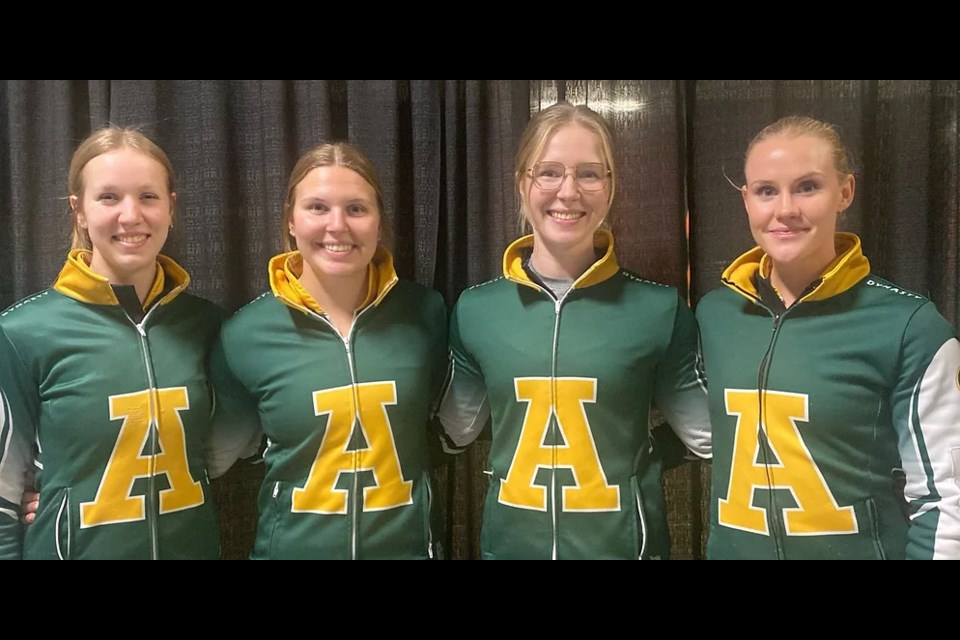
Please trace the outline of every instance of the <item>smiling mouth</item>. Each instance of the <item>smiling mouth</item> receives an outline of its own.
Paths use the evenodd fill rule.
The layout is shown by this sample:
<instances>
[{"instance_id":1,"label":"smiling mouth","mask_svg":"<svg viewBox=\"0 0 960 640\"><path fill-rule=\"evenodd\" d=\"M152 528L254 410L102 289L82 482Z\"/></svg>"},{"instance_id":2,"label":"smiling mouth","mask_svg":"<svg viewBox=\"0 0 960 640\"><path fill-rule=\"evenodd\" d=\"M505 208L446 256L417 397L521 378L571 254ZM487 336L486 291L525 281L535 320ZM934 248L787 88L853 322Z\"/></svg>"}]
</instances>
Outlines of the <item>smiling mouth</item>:
<instances>
[{"instance_id":1,"label":"smiling mouth","mask_svg":"<svg viewBox=\"0 0 960 640\"><path fill-rule=\"evenodd\" d=\"M139 246L146 242L150 235L148 234L129 234L127 235L115 235L111 238L115 241L128 246Z\"/></svg>"},{"instance_id":2,"label":"smiling mouth","mask_svg":"<svg viewBox=\"0 0 960 640\"><path fill-rule=\"evenodd\" d=\"M353 250L356 246L352 244L338 243L321 243L319 246L325 250L334 253L346 253Z\"/></svg>"},{"instance_id":3,"label":"smiling mouth","mask_svg":"<svg viewBox=\"0 0 960 640\"><path fill-rule=\"evenodd\" d=\"M549 216L555 219L563 221L574 220L580 219L586 215L584 211L559 211L551 210L547 212Z\"/></svg>"},{"instance_id":4,"label":"smiling mouth","mask_svg":"<svg viewBox=\"0 0 960 640\"><path fill-rule=\"evenodd\" d=\"M797 229L780 229L768 231L768 233L774 235L787 236L794 235L808 231L808 229L804 228Z\"/></svg>"}]
</instances>

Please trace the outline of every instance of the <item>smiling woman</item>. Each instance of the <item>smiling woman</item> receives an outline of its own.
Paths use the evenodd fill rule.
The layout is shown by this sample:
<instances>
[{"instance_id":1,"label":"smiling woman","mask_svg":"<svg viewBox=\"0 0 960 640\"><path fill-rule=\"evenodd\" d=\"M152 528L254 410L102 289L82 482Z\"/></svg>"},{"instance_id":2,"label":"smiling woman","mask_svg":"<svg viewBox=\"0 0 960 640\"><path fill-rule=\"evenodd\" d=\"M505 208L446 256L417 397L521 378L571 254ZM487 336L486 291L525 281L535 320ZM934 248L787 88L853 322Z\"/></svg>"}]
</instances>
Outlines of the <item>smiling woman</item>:
<instances>
[{"instance_id":1,"label":"smiling woman","mask_svg":"<svg viewBox=\"0 0 960 640\"><path fill-rule=\"evenodd\" d=\"M447 353L445 304L437 292L397 277L390 252L379 241L388 236L379 180L373 167L357 149L343 142L318 145L303 155L292 171L284 204L283 240L298 247L274 257L269 263L270 292L254 300L226 322L210 363L217 393L214 433L236 444L213 469L218 473L267 435L265 478L260 493L258 530L252 557L258 559L415 559L442 556L432 523L428 418L442 378Z\"/></svg>"},{"instance_id":2,"label":"smiling woman","mask_svg":"<svg viewBox=\"0 0 960 640\"><path fill-rule=\"evenodd\" d=\"M68 179L69 201L73 216L73 247L53 286L0 313L0 453L0 556L31 559L164 558L217 558L219 539L208 487L205 453L212 399L206 373L207 355L223 315L217 307L186 292L190 276L171 259L160 254L174 215L173 169L164 151L138 131L110 127L93 132L74 152ZM26 470L36 471L35 484L41 495L34 522L24 534L18 521Z\"/></svg>"},{"instance_id":3,"label":"smiling woman","mask_svg":"<svg viewBox=\"0 0 960 640\"><path fill-rule=\"evenodd\" d=\"M144 299L156 271L156 258L165 242L172 223L176 193L172 191L168 169L153 157L129 147L123 147L91 158L77 175L76 180L86 177L86 185L73 191L68 198L75 217L76 237L85 239L84 245L92 249L90 267L114 284L133 285L140 299Z\"/></svg>"},{"instance_id":4,"label":"smiling woman","mask_svg":"<svg viewBox=\"0 0 960 640\"><path fill-rule=\"evenodd\" d=\"M960 346L955 331L930 301L873 275L856 234L836 232L837 219L852 203L856 186L840 137L830 124L794 115L761 130L747 150L742 195L756 248L737 258L722 275L725 286L704 296L697 308L709 393L714 455L708 558L792 559L960 558L960 390L954 382L960 362Z\"/></svg>"},{"instance_id":5,"label":"smiling woman","mask_svg":"<svg viewBox=\"0 0 960 640\"><path fill-rule=\"evenodd\" d=\"M532 233L510 244L503 257L503 276L463 291L451 318L450 381L438 411L451 451L458 452L475 440L491 418L492 435L482 536L483 559L626 559L670 557L662 487L660 450L649 431L650 405L659 406L682 441L698 457L710 457L706 398L695 369L696 328L693 315L675 289L645 280L619 266L608 224L616 185L611 132L605 120L589 108L560 102L534 115L522 135L515 164L515 182L523 224L532 227Z\"/></svg>"}]
</instances>

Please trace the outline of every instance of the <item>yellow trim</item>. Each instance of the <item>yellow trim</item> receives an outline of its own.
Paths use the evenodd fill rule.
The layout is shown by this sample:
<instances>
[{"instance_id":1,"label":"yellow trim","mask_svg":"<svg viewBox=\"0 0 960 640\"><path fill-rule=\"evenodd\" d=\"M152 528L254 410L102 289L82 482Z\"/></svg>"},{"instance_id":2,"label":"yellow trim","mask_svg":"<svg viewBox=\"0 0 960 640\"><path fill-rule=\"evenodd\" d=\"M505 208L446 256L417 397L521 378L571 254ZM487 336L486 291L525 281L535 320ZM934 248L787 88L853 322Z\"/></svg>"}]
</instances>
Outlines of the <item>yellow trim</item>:
<instances>
[{"instance_id":1,"label":"yellow trim","mask_svg":"<svg viewBox=\"0 0 960 640\"><path fill-rule=\"evenodd\" d=\"M572 288L581 289L598 284L614 276L620 269L614 250L614 239L612 233L605 229L600 229L594 233L594 248L605 249L604 255L594 263L573 282ZM529 278L523 266L526 249L532 249L534 245L534 235L528 235L522 237L510 244L504 253L502 265L504 277L513 282L540 290L541 288Z\"/></svg>"},{"instance_id":2,"label":"yellow trim","mask_svg":"<svg viewBox=\"0 0 960 640\"><path fill-rule=\"evenodd\" d=\"M271 290L278 299L289 306L304 312L311 311L322 315L324 311L313 297L302 285L299 280L303 270L303 260L299 251L295 250L290 252L279 254L270 259L268 266L268 274ZM357 311L362 310L371 305L378 305L399 280L394 268L392 254L385 248L379 245L368 269L368 286L367 295Z\"/></svg>"},{"instance_id":3,"label":"yellow trim","mask_svg":"<svg viewBox=\"0 0 960 640\"><path fill-rule=\"evenodd\" d=\"M53 288L60 293L86 304L119 305L119 302L107 278L94 271L89 267L93 252L82 249L74 249L69 252L66 262L55 280ZM178 295L190 282L189 276L183 268L169 257L158 255L156 274L143 306L146 310L156 301L163 291L168 277L176 285L163 299L159 300L159 304L166 304Z\"/></svg>"},{"instance_id":4,"label":"yellow trim","mask_svg":"<svg viewBox=\"0 0 960 640\"><path fill-rule=\"evenodd\" d=\"M812 291L799 300L803 302L824 300L837 295L851 288L870 273L869 260L863 255L860 238L853 233L839 232L835 236L836 257L822 272L820 284ZM759 271L768 277L773 263L760 247L756 247L738 257L723 273L721 279L725 285L750 297L760 299L753 279Z\"/></svg>"}]
</instances>

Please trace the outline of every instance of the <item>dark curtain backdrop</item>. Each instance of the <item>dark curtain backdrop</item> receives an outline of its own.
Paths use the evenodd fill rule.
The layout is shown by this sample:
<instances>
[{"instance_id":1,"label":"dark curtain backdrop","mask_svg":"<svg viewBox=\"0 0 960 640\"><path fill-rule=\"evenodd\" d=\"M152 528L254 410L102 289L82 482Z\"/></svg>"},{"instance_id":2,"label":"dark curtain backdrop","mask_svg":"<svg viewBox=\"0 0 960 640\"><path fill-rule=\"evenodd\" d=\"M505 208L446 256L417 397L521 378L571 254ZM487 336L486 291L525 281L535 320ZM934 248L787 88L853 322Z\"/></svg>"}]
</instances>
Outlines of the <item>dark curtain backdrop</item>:
<instances>
[{"instance_id":1,"label":"dark curtain backdrop","mask_svg":"<svg viewBox=\"0 0 960 640\"><path fill-rule=\"evenodd\" d=\"M618 141L619 189L614 207L618 254L623 265L649 278L677 286L695 303L715 285L725 264L752 245L739 193L727 182L742 183L743 150L755 132L781 115L803 113L838 124L855 160L858 196L842 224L860 235L875 272L932 298L949 321L958 322L960 211L958 203L958 81L634 81L535 80L529 81L37 81L11 80L0 82L0 309L52 283L70 242L65 177L72 150L92 129L103 124L138 125L167 151L178 173L178 218L165 250L191 272L194 291L233 311L266 289L266 261L279 250L281 205L288 175L298 155L321 140L346 139L358 145L374 162L384 183L387 213L396 228L395 256L399 275L439 289L451 307L462 288L497 275L502 250L518 234L512 172L516 144L530 113L561 99L588 104L609 118ZM438 496L446 514L448 555L456 559L477 558L487 442L483 440L438 469ZM708 491L708 466L695 463L669 472L665 477L675 558L702 558ZM258 466L238 466L215 484L220 504L225 558L245 558L251 545L256 517L255 493L263 472Z\"/></svg>"}]
</instances>

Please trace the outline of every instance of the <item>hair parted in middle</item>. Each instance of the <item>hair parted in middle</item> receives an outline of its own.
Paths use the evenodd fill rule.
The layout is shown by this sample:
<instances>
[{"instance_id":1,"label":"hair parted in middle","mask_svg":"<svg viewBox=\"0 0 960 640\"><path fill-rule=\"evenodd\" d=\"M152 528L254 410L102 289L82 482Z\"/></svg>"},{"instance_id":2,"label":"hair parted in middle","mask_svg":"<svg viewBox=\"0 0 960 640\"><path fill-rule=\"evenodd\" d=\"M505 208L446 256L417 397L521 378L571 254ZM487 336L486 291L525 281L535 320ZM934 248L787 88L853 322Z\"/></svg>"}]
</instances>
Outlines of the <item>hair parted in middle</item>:
<instances>
[{"instance_id":1,"label":"hair parted in middle","mask_svg":"<svg viewBox=\"0 0 960 640\"><path fill-rule=\"evenodd\" d=\"M613 150L614 148L613 135L608 123L600 114L585 105L574 105L565 101L560 101L532 115L521 136L516 157L514 177L516 192L519 196L527 172L539 159L550 138L560 129L566 125L577 124L593 132L599 140L603 162L609 171L608 194L608 207L612 208L603 224L608 225L613 222L612 207L616 190L616 169ZM526 217L521 201L519 208L519 225L522 233L526 228Z\"/></svg>"},{"instance_id":2,"label":"hair parted in middle","mask_svg":"<svg viewBox=\"0 0 960 640\"><path fill-rule=\"evenodd\" d=\"M68 172L67 186L68 196L76 198L77 204L71 209L72 225L71 249L92 249L90 237L86 229L80 227L78 212L82 207L85 185L83 170L89 162L98 156L118 150L128 148L143 154L158 162L166 172L168 195L175 194L175 179L173 166L166 153L154 142L136 127L122 127L114 125L108 125L93 131L79 144L72 156ZM171 219L175 218L175 204L171 202Z\"/></svg>"},{"instance_id":3,"label":"hair parted in middle","mask_svg":"<svg viewBox=\"0 0 960 640\"><path fill-rule=\"evenodd\" d=\"M348 168L356 173L372 187L376 195L376 202L380 218L381 244L388 247L392 241L392 228L385 212L382 187L376 170L368 158L353 145L343 141L322 143L305 152L298 160L291 173L284 201L281 231L281 241L284 252L295 248L295 240L289 235L289 225L294 209L296 189L310 171L319 167L338 166Z\"/></svg>"}]
</instances>

